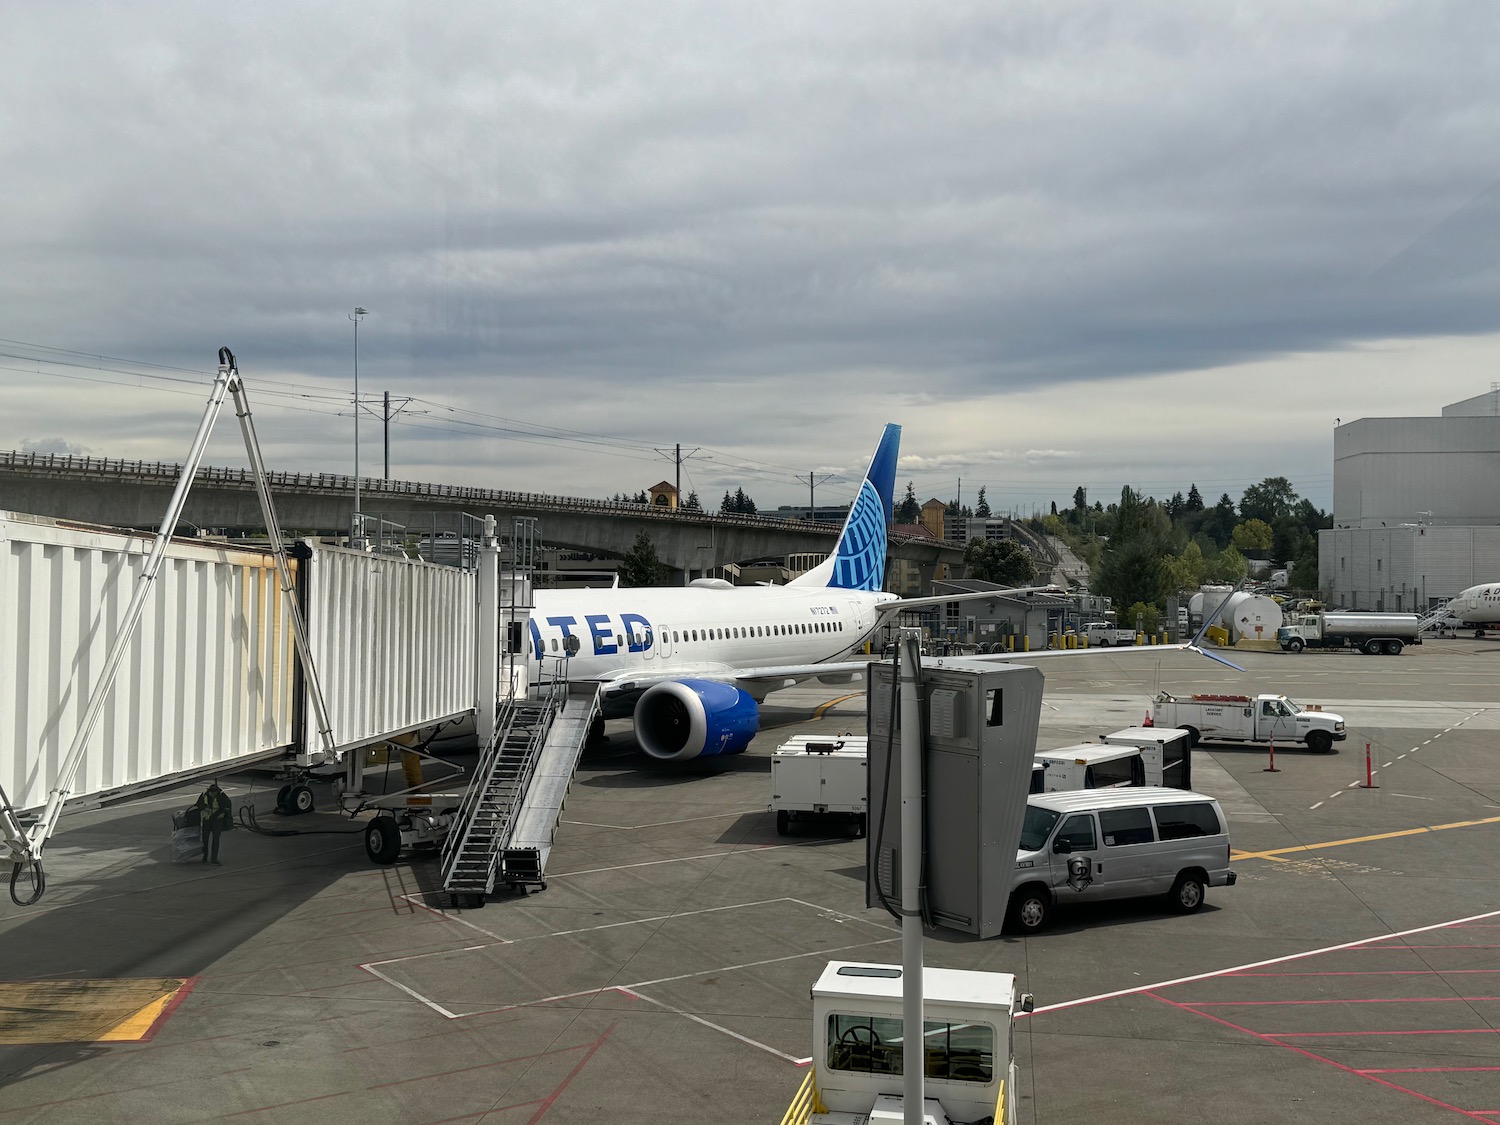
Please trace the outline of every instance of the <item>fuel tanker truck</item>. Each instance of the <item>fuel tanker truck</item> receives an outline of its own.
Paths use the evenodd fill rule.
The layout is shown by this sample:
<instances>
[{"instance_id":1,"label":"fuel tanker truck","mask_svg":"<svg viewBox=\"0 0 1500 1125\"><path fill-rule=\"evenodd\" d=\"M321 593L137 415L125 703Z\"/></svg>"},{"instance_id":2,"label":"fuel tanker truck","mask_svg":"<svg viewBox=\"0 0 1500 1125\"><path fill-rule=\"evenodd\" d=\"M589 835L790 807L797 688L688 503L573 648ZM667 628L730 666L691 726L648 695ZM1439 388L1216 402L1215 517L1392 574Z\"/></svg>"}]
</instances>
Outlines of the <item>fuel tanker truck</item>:
<instances>
[{"instance_id":1,"label":"fuel tanker truck","mask_svg":"<svg viewBox=\"0 0 1500 1125\"><path fill-rule=\"evenodd\" d=\"M1353 648L1372 655L1398 655L1407 644L1422 644L1419 618L1416 614L1394 613L1321 612L1299 615L1277 630L1276 638L1283 651L1299 653L1305 648Z\"/></svg>"}]
</instances>

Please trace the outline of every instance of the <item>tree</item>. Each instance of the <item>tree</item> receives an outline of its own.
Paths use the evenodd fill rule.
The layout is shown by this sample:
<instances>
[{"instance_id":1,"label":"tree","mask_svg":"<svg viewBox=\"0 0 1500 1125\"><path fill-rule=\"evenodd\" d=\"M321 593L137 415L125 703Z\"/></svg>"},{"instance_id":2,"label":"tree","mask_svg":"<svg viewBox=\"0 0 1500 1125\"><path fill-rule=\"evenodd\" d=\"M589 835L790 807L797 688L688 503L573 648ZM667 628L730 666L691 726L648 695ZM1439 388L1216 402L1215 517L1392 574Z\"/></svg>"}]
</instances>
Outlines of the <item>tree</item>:
<instances>
[{"instance_id":1,"label":"tree","mask_svg":"<svg viewBox=\"0 0 1500 1125\"><path fill-rule=\"evenodd\" d=\"M1240 515L1246 519L1257 518L1269 525L1290 514L1293 505L1299 498L1287 477L1269 477L1258 484L1247 487L1240 503Z\"/></svg>"},{"instance_id":2,"label":"tree","mask_svg":"<svg viewBox=\"0 0 1500 1125\"><path fill-rule=\"evenodd\" d=\"M1180 489L1172 497L1164 507L1167 514L1175 523L1184 513L1186 502Z\"/></svg>"},{"instance_id":3,"label":"tree","mask_svg":"<svg viewBox=\"0 0 1500 1125\"><path fill-rule=\"evenodd\" d=\"M895 524L914 524L919 521L921 512L920 506L915 495L913 482L909 481L907 487L905 495L897 505L894 514Z\"/></svg>"},{"instance_id":4,"label":"tree","mask_svg":"<svg viewBox=\"0 0 1500 1125\"><path fill-rule=\"evenodd\" d=\"M694 489L689 495L681 506L687 510L701 511L701 503L697 493Z\"/></svg>"},{"instance_id":5,"label":"tree","mask_svg":"<svg viewBox=\"0 0 1500 1125\"><path fill-rule=\"evenodd\" d=\"M632 587L659 586L665 581L667 568L660 560L653 542L644 530L639 532L631 549L622 558L618 572L622 586Z\"/></svg>"},{"instance_id":6,"label":"tree","mask_svg":"<svg viewBox=\"0 0 1500 1125\"><path fill-rule=\"evenodd\" d=\"M1194 513L1204 510L1204 502L1200 493L1195 483L1190 486L1189 492L1185 504L1185 513Z\"/></svg>"},{"instance_id":7,"label":"tree","mask_svg":"<svg viewBox=\"0 0 1500 1125\"><path fill-rule=\"evenodd\" d=\"M1234 503L1227 493L1223 493L1216 507L1206 511L1199 526L1201 531L1209 536L1216 548L1221 549L1229 545L1237 521Z\"/></svg>"},{"instance_id":8,"label":"tree","mask_svg":"<svg viewBox=\"0 0 1500 1125\"><path fill-rule=\"evenodd\" d=\"M1257 518L1252 518L1244 522L1236 525L1233 529L1231 537L1233 547L1242 553L1249 552L1265 552L1271 548L1273 534L1271 526L1264 521Z\"/></svg>"},{"instance_id":9,"label":"tree","mask_svg":"<svg viewBox=\"0 0 1500 1125\"><path fill-rule=\"evenodd\" d=\"M986 489L982 485L979 490L977 503L973 513L976 518L991 518L991 510L986 498Z\"/></svg>"},{"instance_id":10,"label":"tree","mask_svg":"<svg viewBox=\"0 0 1500 1125\"><path fill-rule=\"evenodd\" d=\"M1087 491L1085 487L1080 485L1075 490L1073 497L1074 508L1080 512L1088 508L1087 497Z\"/></svg>"},{"instance_id":11,"label":"tree","mask_svg":"<svg viewBox=\"0 0 1500 1125\"><path fill-rule=\"evenodd\" d=\"M976 537L970 540L965 550L964 561L971 578L1014 587L1029 584L1036 574L1029 551L1010 540L989 540Z\"/></svg>"},{"instance_id":12,"label":"tree","mask_svg":"<svg viewBox=\"0 0 1500 1125\"><path fill-rule=\"evenodd\" d=\"M1058 514L1058 510L1057 505L1055 500L1051 502L1051 506L1050 515L1055 518Z\"/></svg>"},{"instance_id":13,"label":"tree","mask_svg":"<svg viewBox=\"0 0 1500 1125\"><path fill-rule=\"evenodd\" d=\"M1186 591L1193 591L1203 584L1207 565L1201 546L1197 541L1189 541L1180 553L1163 558L1164 579L1168 593Z\"/></svg>"},{"instance_id":14,"label":"tree","mask_svg":"<svg viewBox=\"0 0 1500 1125\"><path fill-rule=\"evenodd\" d=\"M726 490L721 505L720 512L726 514L733 514L754 515L757 511L756 503L740 487L732 495Z\"/></svg>"},{"instance_id":15,"label":"tree","mask_svg":"<svg viewBox=\"0 0 1500 1125\"><path fill-rule=\"evenodd\" d=\"M1220 584L1226 583L1233 584L1244 578L1248 570L1248 564L1239 551L1231 546L1208 561L1205 577L1208 582Z\"/></svg>"}]
</instances>

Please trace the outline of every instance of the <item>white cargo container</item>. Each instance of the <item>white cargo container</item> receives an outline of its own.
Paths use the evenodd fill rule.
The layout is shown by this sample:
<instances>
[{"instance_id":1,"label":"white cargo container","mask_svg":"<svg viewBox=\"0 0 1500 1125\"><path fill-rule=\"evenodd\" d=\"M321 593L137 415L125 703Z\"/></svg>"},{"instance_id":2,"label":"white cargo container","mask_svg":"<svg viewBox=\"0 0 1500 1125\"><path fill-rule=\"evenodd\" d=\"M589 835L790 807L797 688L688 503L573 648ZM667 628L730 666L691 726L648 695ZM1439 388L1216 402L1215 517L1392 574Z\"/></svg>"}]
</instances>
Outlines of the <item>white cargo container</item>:
<instances>
[{"instance_id":1,"label":"white cargo container","mask_svg":"<svg viewBox=\"0 0 1500 1125\"><path fill-rule=\"evenodd\" d=\"M790 739L773 753L771 775L771 810L775 812L778 834L787 835L793 821L803 821L815 816L841 821L852 836L864 836L867 823L868 777L867 737L847 735L799 735Z\"/></svg>"}]
</instances>

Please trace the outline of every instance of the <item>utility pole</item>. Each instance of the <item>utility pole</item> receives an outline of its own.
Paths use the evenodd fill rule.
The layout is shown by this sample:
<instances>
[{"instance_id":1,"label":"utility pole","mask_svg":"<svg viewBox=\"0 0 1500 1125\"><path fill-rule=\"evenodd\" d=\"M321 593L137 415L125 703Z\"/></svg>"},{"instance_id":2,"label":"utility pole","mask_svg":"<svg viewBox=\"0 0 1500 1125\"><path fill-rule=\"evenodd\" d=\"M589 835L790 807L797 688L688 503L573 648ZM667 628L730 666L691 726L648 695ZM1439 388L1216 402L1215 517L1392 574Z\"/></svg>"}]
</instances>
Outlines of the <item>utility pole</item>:
<instances>
[{"instance_id":1,"label":"utility pole","mask_svg":"<svg viewBox=\"0 0 1500 1125\"><path fill-rule=\"evenodd\" d=\"M358 330L360 322L366 314L366 309L357 306L349 317L354 323L354 482L354 513L359 527L361 540L363 535L363 521L359 514L361 506L360 493L360 471L359 416L361 408L359 392L358 369Z\"/></svg>"},{"instance_id":2,"label":"utility pole","mask_svg":"<svg viewBox=\"0 0 1500 1125\"><path fill-rule=\"evenodd\" d=\"M822 477L815 477L814 472L810 471L805 478L799 475L795 478L800 482L806 480L809 486L809 496L810 504L808 517L810 521L816 519L815 512L815 496L814 489L816 483L824 483L833 479L838 474L829 474Z\"/></svg>"},{"instance_id":3,"label":"utility pole","mask_svg":"<svg viewBox=\"0 0 1500 1125\"><path fill-rule=\"evenodd\" d=\"M677 494L677 507L680 511L682 507L681 480L681 469L683 461L691 458L701 451L701 447L697 447L683 455L681 444L677 443L671 451L658 448L654 450L660 455L674 461L676 473L674 486Z\"/></svg>"},{"instance_id":4,"label":"utility pole","mask_svg":"<svg viewBox=\"0 0 1500 1125\"><path fill-rule=\"evenodd\" d=\"M409 397L399 399L393 412L390 392L383 392L384 453L384 479L390 480L390 454L389 427L391 419L404 412L413 399ZM412 413L428 413L425 411L415 411Z\"/></svg>"}]
</instances>

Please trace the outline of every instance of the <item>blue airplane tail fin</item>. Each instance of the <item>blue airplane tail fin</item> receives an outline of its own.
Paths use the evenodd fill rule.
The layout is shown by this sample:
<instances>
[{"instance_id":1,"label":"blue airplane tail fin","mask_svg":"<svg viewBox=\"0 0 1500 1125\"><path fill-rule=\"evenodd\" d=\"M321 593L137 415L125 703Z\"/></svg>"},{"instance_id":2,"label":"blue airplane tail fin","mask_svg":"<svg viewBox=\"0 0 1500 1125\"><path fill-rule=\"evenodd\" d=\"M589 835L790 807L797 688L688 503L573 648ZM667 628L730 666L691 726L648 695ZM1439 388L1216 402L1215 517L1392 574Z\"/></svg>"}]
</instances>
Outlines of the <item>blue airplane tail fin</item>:
<instances>
[{"instance_id":1,"label":"blue airplane tail fin","mask_svg":"<svg viewBox=\"0 0 1500 1125\"><path fill-rule=\"evenodd\" d=\"M793 580L789 585L829 587L865 591L879 591L883 586L887 546L887 529L893 517L893 499L901 426L888 423L850 511L833 555L817 567Z\"/></svg>"}]
</instances>

